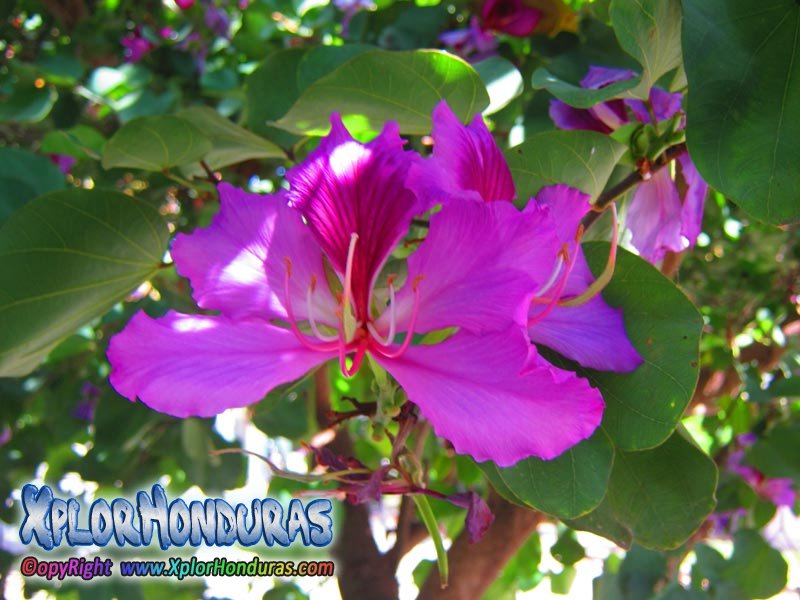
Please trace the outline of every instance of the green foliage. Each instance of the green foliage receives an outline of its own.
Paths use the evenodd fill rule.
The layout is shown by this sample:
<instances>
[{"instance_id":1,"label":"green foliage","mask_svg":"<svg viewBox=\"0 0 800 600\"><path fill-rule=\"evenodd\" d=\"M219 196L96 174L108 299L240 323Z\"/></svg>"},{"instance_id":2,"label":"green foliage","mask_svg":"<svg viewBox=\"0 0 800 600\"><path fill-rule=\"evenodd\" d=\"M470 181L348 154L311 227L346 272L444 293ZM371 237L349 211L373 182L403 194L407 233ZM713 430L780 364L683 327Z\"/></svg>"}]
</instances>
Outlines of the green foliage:
<instances>
[{"instance_id":1,"label":"green foliage","mask_svg":"<svg viewBox=\"0 0 800 600\"><path fill-rule=\"evenodd\" d=\"M64 177L57 167L44 157L22 150L7 148L0 148L0 226L18 209L31 199L51 191L63 189L65 185Z\"/></svg>"},{"instance_id":2,"label":"green foliage","mask_svg":"<svg viewBox=\"0 0 800 600\"><path fill-rule=\"evenodd\" d=\"M464 120L488 105L489 99L477 73L464 61L440 51L425 50L391 53L379 49L358 54L301 90L299 97L286 114L276 121L274 125L295 133L325 132L329 126L329 113L340 110L344 117L352 116L361 129L378 130L382 123L391 120L397 122L401 132L420 134L430 132L430 112L440 100L445 99L456 114Z\"/></svg>"},{"instance_id":3,"label":"green foliage","mask_svg":"<svg viewBox=\"0 0 800 600\"><path fill-rule=\"evenodd\" d=\"M776 0L756 8L745 0L684 0L685 23L683 37L688 82L691 89L687 114L687 140L694 160L703 177L716 189L727 195L755 217L772 224L800 221L800 189L796 166L800 160L800 149L794 141L800 138L800 81L797 77L797 56L800 51L800 7L792 0Z\"/></svg>"},{"instance_id":4,"label":"green foliage","mask_svg":"<svg viewBox=\"0 0 800 600\"><path fill-rule=\"evenodd\" d=\"M47 194L27 203L0 228L0 255L4 256L0 268L0 313L5 324L0 333L0 375L21 376L32 370L41 359L61 339L91 319L100 316L158 270L167 242L167 231L157 212L143 200L108 191L69 190Z\"/></svg>"},{"instance_id":5,"label":"green foliage","mask_svg":"<svg viewBox=\"0 0 800 600\"><path fill-rule=\"evenodd\" d=\"M632 541L649 548L669 549L678 547L700 526L716 505L714 494L717 476L715 464L681 432L675 432L666 442L650 450L617 452L606 497L597 509L580 518L567 522L572 528L588 530L610 538L622 546L629 546Z\"/></svg>"},{"instance_id":6,"label":"green foliage","mask_svg":"<svg viewBox=\"0 0 800 600\"><path fill-rule=\"evenodd\" d=\"M212 142L202 131L188 120L175 116L153 116L136 119L123 126L109 139L104 148L102 163L104 168L123 167L157 171L186 164L201 159L212 150Z\"/></svg>"},{"instance_id":7,"label":"green foliage","mask_svg":"<svg viewBox=\"0 0 800 600\"><path fill-rule=\"evenodd\" d=\"M609 13L611 22L620 45L624 50L638 61L642 68L642 81L633 93L647 99L650 89L666 74L681 65L681 9L679 0L643 0L636 2L630 2L623 0L612 0Z\"/></svg>"},{"instance_id":8,"label":"green foliage","mask_svg":"<svg viewBox=\"0 0 800 600\"><path fill-rule=\"evenodd\" d=\"M582 131L555 131L541 133L531 136L521 145L508 149L505 153L517 190L518 201L524 203L542 187L559 183L564 183L580 189L595 199L601 193L609 179L615 166L625 151L625 147L606 136L594 132Z\"/></svg>"}]
</instances>

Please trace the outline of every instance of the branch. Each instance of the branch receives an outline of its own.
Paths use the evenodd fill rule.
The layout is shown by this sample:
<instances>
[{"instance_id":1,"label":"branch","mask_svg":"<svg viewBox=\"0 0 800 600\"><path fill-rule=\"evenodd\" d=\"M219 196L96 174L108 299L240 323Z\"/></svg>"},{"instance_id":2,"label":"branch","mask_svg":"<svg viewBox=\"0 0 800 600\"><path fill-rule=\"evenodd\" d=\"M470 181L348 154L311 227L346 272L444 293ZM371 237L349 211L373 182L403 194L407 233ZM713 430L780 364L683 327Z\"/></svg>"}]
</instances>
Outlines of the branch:
<instances>
[{"instance_id":1,"label":"branch","mask_svg":"<svg viewBox=\"0 0 800 600\"><path fill-rule=\"evenodd\" d=\"M613 186L599 195L593 206L593 211L586 215L582 221L585 230L589 228L599 217L604 210L615 200L640 183L669 164L680 155L686 151L686 143L681 143L669 148L654 161L644 173L640 170L635 171Z\"/></svg>"},{"instance_id":2,"label":"branch","mask_svg":"<svg viewBox=\"0 0 800 600\"><path fill-rule=\"evenodd\" d=\"M448 553L450 575L448 588L440 589L438 569L434 567L426 580L417 600L461 600L465 598L480 598L497 577L505 565L534 531L543 518L541 513L509 503L493 492L489 500L490 507L495 516L495 520L482 539L471 545L465 529L453 543Z\"/></svg>"},{"instance_id":3,"label":"branch","mask_svg":"<svg viewBox=\"0 0 800 600\"><path fill-rule=\"evenodd\" d=\"M337 577L341 595L344 600L359 600L363 598L394 600L398 597L399 590L395 575L396 563L390 555L380 553L375 543L370 527L367 506L344 503L344 521L341 527L338 540L332 552L337 562ZM330 398L330 385L326 368L320 368L314 375L317 419L321 428L330 427L328 417L331 411ZM342 456L350 456L354 454L352 442L345 428L340 427L328 447L333 453Z\"/></svg>"}]
</instances>

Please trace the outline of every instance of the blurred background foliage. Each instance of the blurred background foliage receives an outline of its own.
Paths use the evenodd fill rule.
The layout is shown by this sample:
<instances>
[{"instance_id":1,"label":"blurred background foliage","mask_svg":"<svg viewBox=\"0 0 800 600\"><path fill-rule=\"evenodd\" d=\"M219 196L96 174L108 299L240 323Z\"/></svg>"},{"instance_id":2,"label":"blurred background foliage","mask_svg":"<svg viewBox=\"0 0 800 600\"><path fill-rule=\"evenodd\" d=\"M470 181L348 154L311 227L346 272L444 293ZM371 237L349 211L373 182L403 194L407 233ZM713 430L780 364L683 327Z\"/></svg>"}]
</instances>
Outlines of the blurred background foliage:
<instances>
[{"instance_id":1,"label":"blurred background foliage","mask_svg":"<svg viewBox=\"0 0 800 600\"><path fill-rule=\"evenodd\" d=\"M379 53L444 47L440 35L466 27L481 6L467 2L359 0L334 4L318 0L129 1L125 0L1 0L0 17L0 226L41 195L66 190L115 190L155 209L172 234L207 224L217 209L216 195L198 159L232 183L265 193L279 187L285 170L313 149L339 97L324 97L315 83L343 77L342 65L356 58L366 70L406 58ZM612 549L593 588L597 600L765 598L781 592L787 584L787 558L798 569L799 532L796 497L784 507L768 483L777 478L800 484L800 228L762 223L717 191L710 193L698 247L666 259L661 268L701 311L702 323L698 384L683 415L681 428L714 460L720 472L714 512L686 542L671 550L653 550L634 543L629 550ZM4 375L0 380L0 513L4 525L0 564L6 594L22 585L13 575L23 548L14 539L19 520L18 489L28 481L45 481L75 493L111 498L163 482L174 497L196 486L209 497L239 488L282 499L315 486L269 476L259 461L236 454L211 455L214 450L248 446L297 471L313 466L312 456L301 443L320 442L312 376L271 394L262 402L227 419L172 419L120 398L107 383L106 343L139 308L157 316L171 309L196 312L188 284L162 259L167 233L143 272L121 273L142 283L98 299L107 309L89 319L65 318L51 305L36 306L36 315L0 311ZM501 147L509 148L555 128L546 113L551 94L530 84L540 66L563 81L578 82L590 64L641 68L615 37L607 1L529 0L547 16L534 34L522 38L498 34L496 54L466 63L444 54L431 55L426 75L454 85L447 97L462 118L482 109ZM527 539L483 597L512 599L518 591L549 585L553 592L566 594L588 551L570 526L548 517L558 527L556 544L544 550L537 533ZM447 495L474 489L486 497L492 488L480 468L430 436L418 448L429 486ZM148 582L44 586L48 594L66 598L198 597L206 589L203 582ZM359 139L369 139L386 119L400 119L413 147L427 152L429 124L394 107L350 101L345 122ZM391 451L391 443L365 418L347 420L356 458L375 469ZM346 381L333 366L327 369L333 410L352 411L352 399L369 401L373 387L368 369ZM310 581L276 581L264 598L328 597L334 588ZM464 526L464 511L436 500L432 508L446 537L455 538ZM31 288L60 276L45 269L0 274L3 284ZM387 93L403 95L404 106L429 103L413 77ZM6 355L20 340L7 332L29 330L39 318L43 332L19 354ZM383 508L372 507L373 520L393 529L399 504L390 498ZM144 117L171 143L163 148L140 135ZM433 562L419 557L412 578L421 588ZM634 168L623 159L604 176L613 184ZM67 330L55 340L45 334L56 326L41 315L50 311ZM666 85L682 76L680 67L654 77ZM599 530L581 518L568 522L577 529ZM42 587L29 578L23 586L26 597ZM283 558L303 550L265 553ZM187 143L186 131L201 133ZM685 464L669 463L680 474Z\"/></svg>"}]
</instances>

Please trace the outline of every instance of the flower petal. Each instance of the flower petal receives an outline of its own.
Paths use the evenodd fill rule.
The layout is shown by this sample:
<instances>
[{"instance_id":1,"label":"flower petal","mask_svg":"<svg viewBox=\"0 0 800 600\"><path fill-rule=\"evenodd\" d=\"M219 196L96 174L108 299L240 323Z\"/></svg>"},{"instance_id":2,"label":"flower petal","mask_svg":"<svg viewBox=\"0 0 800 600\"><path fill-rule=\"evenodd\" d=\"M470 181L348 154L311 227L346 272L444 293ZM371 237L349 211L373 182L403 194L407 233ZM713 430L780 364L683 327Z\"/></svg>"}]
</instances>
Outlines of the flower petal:
<instances>
[{"instance_id":1,"label":"flower petal","mask_svg":"<svg viewBox=\"0 0 800 600\"><path fill-rule=\"evenodd\" d=\"M429 346L413 346L397 360L377 359L397 380L440 436L450 441L459 453L469 454L478 461L492 460L500 466L509 466L529 456L552 459L592 434L601 421L604 403L599 392L573 373L557 369L538 357L521 328L513 327L505 331L482 336L461 332L441 343Z\"/></svg>"},{"instance_id":2,"label":"flower petal","mask_svg":"<svg viewBox=\"0 0 800 600\"><path fill-rule=\"evenodd\" d=\"M531 339L550 348L588 368L607 371L628 372L638 367L644 361L631 343L626 333L622 310L610 307L600 295L584 304L574 307L557 307L543 319L530 327L529 332ZM581 249L577 250L581 253L577 256L563 295L572 296L582 294L595 279L587 265Z\"/></svg>"},{"instance_id":3,"label":"flower petal","mask_svg":"<svg viewBox=\"0 0 800 600\"><path fill-rule=\"evenodd\" d=\"M590 110L574 108L559 100L551 99L549 109L549 115L554 123L559 129L572 130L583 130L594 131L605 134L610 133L612 130L601 121L594 117Z\"/></svg>"},{"instance_id":4,"label":"flower petal","mask_svg":"<svg viewBox=\"0 0 800 600\"><path fill-rule=\"evenodd\" d=\"M190 234L179 234L174 240L171 251L178 273L190 280L193 288L193 296L201 308L220 311L227 316L237 318L252 316L285 318L283 283L286 268L282 261L277 266L276 277L269 277L265 266L273 244L277 244L278 261L288 255L294 264L295 284L302 280L307 287L312 273L324 279L321 251L307 228L301 222L298 215L284 215L280 228L275 226L279 213L290 211L282 195L257 195L223 183L219 187L220 209L208 227L196 230ZM327 299L319 293L320 312L334 313L335 303L328 293ZM300 306L296 312L305 316L306 289L302 288L296 301Z\"/></svg>"},{"instance_id":5,"label":"flower petal","mask_svg":"<svg viewBox=\"0 0 800 600\"><path fill-rule=\"evenodd\" d=\"M409 177L409 186L415 188L428 207L432 206L449 198L456 197L460 200L468 196L485 201L503 200L510 201L515 198L515 188L506 160L483 121L479 113L468 126L464 126L445 101L441 101L434 110L432 134L435 143L432 158L412 168Z\"/></svg>"},{"instance_id":6,"label":"flower petal","mask_svg":"<svg viewBox=\"0 0 800 600\"><path fill-rule=\"evenodd\" d=\"M517 37L525 37L531 34L541 19L542 13L537 9L525 6L521 0L486 0L483 5L481 15L484 25L488 29L502 32Z\"/></svg>"},{"instance_id":7,"label":"flower petal","mask_svg":"<svg viewBox=\"0 0 800 600\"><path fill-rule=\"evenodd\" d=\"M476 332L504 329L512 322L525 324L531 297L537 285L547 280L553 267L557 251L548 212L534 205L524 212L518 211L511 203L501 202L490 203L463 201L448 204L431 218L428 236L408 259L408 274L405 285L398 294L395 309L399 325L398 331L404 331L409 322L415 300L414 287L418 287L419 307L415 331L422 332L457 326ZM389 310L384 312L378 322L379 328L385 329Z\"/></svg>"},{"instance_id":8,"label":"flower petal","mask_svg":"<svg viewBox=\"0 0 800 600\"><path fill-rule=\"evenodd\" d=\"M653 263L662 259L667 250L677 252L687 247L681 236L681 207L679 195L668 169L661 169L654 174L651 179L638 185L627 213L626 225L632 232L632 244L643 258Z\"/></svg>"},{"instance_id":9,"label":"flower petal","mask_svg":"<svg viewBox=\"0 0 800 600\"><path fill-rule=\"evenodd\" d=\"M693 163L687 152L677 157L681 167L681 172L687 187L681 211L681 233L687 240L690 248L694 246L701 231L705 200L708 192L708 186L702 178Z\"/></svg>"},{"instance_id":10,"label":"flower petal","mask_svg":"<svg viewBox=\"0 0 800 600\"><path fill-rule=\"evenodd\" d=\"M136 313L124 330L111 339L107 355L111 365L110 382L121 395L131 400L139 399L155 410L178 417L213 416L229 408L244 406L260 400L274 387L298 378L315 366L333 357L335 352L328 353L312 351L301 345L292 333L263 321L253 320L238 322L222 317L181 314L171 311L161 318L153 320L143 312Z\"/></svg>"},{"instance_id":11,"label":"flower petal","mask_svg":"<svg viewBox=\"0 0 800 600\"><path fill-rule=\"evenodd\" d=\"M590 196L578 189L564 184L557 184L541 188L532 202L548 208L557 235L561 243L574 242L582 219L591 210Z\"/></svg>"},{"instance_id":12,"label":"flower petal","mask_svg":"<svg viewBox=\"0 0 800 600\"><path fill-rule=\"evenodd\" d=\"M353 291L355 305L362 316L367 313L371 286L382 265L394 247L407 232L412 217L421 209L414 194L405 184L409 168L419 157L415 153L402 151L403 141L399 136L397 125L390 122L375 140L365 145L353 140L338 115L332 115L332 130L305 161L288 172L290 204L299 209L332 265L340 274L344 275L352 233L358 235L353 264Z\"/></svg>"},{"instance_id":13,"label":"flower petal","mask_svg":"<svg viewBox=\"0 0 800 600\"><path fill-rule=\"evenodd\" d=\"M621 69L591 65L587 73L580 82L581 87L589 89L599 89L618 82L634 78L636 74L633 70Z\"/></svg>"}]
</instances>

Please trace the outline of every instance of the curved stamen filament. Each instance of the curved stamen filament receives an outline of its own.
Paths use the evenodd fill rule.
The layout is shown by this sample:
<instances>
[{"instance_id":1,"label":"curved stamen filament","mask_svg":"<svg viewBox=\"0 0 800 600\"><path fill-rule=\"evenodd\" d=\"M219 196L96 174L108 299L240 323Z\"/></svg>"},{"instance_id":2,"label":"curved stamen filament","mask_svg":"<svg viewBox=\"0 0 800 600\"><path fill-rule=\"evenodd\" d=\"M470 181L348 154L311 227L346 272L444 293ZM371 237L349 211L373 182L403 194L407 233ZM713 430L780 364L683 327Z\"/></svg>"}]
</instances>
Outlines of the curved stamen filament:
<instances>
[{"instance_id":1,"label":"curved stamen filament","mask_svg":"<svg viewBox=\"0 0 800 600\"><path fill-rule=\"evenodd\" d=\"M538 298L544 295L548 291L549 291L558 279L558 277L562 271L565 262L562 253L559 253L553 270L548 280L534 293L533 297Z\"/></svg>"},{"instance_id":2,"label":"curved stamen filament","mask_svg":"<svg viewBox=\"0 0 800 600\"><path fill-rule=\"evenodd\" d=\"M601 293L606 286L611 280L614 274L617 251L618 225L616 207L612 202L611 206L612 216L612 233L611 246L606 266L604 270L586 290L578 296L567 300L559 301L559 306L570 307L579 306L588 302Z\"/></svg>"},{"instance_id":3,"label":"curved stamen filament","mask_svg":"<svg viewBox=\"0 0 800 600\"><path fill-rule=\"evenodd\" d=\"M338 341L338 335L323 334L318 327L315 319L312 298L316 283L316 277L312 274L311 284L309 286L306 297L307 303L307 313L309 325L314 335L319 339L326 342Z\"/></svg>"},{"instance_id":4,"label":"curved stamen filament","mask_svg":"<svg viewBox=\"0 0 800 600\"><path fill-rule=\"evenodd\" d=\"M566 267L563 271L562 275L550 299L544 300L547 304L543 310L534 316L528 318L528 326L531 326L541 321L549 315L553 309L557 307L561 296L574 266L577 261L578 251L577 253L577 246L571 258L567 255L566 262ZM563 249L563 253L567 254L566 243Z\"/></svg>"},{"instance_id":5,"label":"curved stamen filament","mask_svg":"<svg viewBox=\"0 0 800 600\"><path fill-rule=\"evenodd\" d=\"M362 341L356 348L356 353L353 359L351 367L348 369L346 362L346 353L347 349L343 339L340 338L339 351L339 358L340 370L347 379L355 375L359 369L365 355L367 348L366 340Z\"/></svg>"},{"instance_id":6,"label":"curved stamen filament","mask_svg":"<svg viewBox=\"0 0 800 600\"><path fill-rule=\"evenodd\" d=\"M419 283L424 276L420 275L413 281L414 302L408 328L402 343L398 348L393 350L386 345L380 344L376 344L376 350L382 354L385 358L396 358L402 355L410 345L413 338L419 309L420 298L419 287Z\"/></svg>"},{"instance_id":7,"label":"curved stamen filament","mask_svg":"<svg viewBox=\"0 0 800 600\"><path fill-rule=\"evenodd\" d=\"M356 331L358 324L350 308L352 297L352 280L355 249L359 236L354 231L351 235L346 262L345 275L341 313L341 325L338 337L339 363L342 374L348 378L353 376L358 370L364 357L367 347L367 340L358 343L351 367L347 368L346 355L349 349L350 341Z\"/></svg>"},{"instance_id":8,"label":"curved stamen filament","mask_svg":"<svg viewBox=\"0 0 800 600\"><path fill-rule=\"evenodd\" d=\"M284 303L287 313L289 323L292 330L297 338L303 345L312 350L327 352L337 349L338 342L332 342L321 344L314 342L305 335L299 328L292 307L290 289L290 280L292 273L292 268L291 261L288 257L284 257L284 261L286 266L286 273L284 281Z\"/></svg>"},{"instance_id":9,"label":"curved stamen filament","mask_svg":"<svg viewBox=\"0 0 800 600\"><path fill-rule=\"evenodd\" d=\"M393 341L396 334L396 320L395 293L393 283L394 282L390 279L388 283L389 297L389 308L388 306L390 320L389 329L386 338L383 338L371 322L367 322L367 328L372 337L382 346L390 346Z\"/></svg>"}]
</instances>

